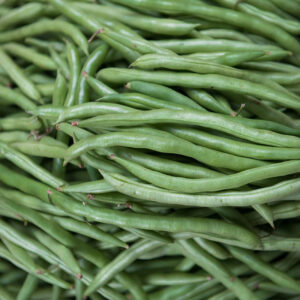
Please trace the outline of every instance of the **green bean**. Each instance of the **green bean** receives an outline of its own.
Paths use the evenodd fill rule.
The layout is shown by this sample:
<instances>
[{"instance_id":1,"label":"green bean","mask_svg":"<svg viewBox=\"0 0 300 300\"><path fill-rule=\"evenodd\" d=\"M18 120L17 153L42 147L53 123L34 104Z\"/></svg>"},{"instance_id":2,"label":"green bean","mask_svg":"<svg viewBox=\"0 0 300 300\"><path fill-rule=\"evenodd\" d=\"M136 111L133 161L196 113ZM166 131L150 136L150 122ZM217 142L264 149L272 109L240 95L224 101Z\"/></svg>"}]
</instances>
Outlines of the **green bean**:
<instances>
[{"instance_id":1,"label":"green bean","mask_svg":"<svg viewBox=\"0 0 300 300\"><path fill-rule=\"evenodd\" d=\"M76 6L81 8L87 12L94 14L101 17L107 17L119 19L121 22L131 26L135 28L147 31L158 34L163 34L167 35L176 36L187 35L194 29L199 26L196 24L191 24L180 21L175 19L167 18L158 18L139 14L135 12L124 7L116 6L112 7L100 5L87 4L79 3L75 3Z\"/></svg>"},{"instance_id":2,"label":"green bean","mask_svg":"<svg viewBox=\"0 0 300 300\"><path fill-rule=\"evenodd\" d=\"M174 58L170 56L154 54L148 54L150 55L145 55L137 59L132 65L142 69L150 70L160 68L183 71L189 71L202 74L217 74L251 81L257 83L263 83L275 89L283 89L277 86L274 82L265 79L263 76L245 71L240 70L226 66L220 65L213 62L209 62L191 57L182 57L178 56Z\"/></svg>"},{"instance_id":3,"label":"green bean","mask_svg":"<svg viewBox=\"0 0 300 300\"><path fill-rule=\"evenodd\" d=\"M300 143L300 137L285 135L265 130L253 128L243 124L238 118L216 114L208 112L196 112L191 110L177 111L162 109L149 111L118 114L107 114L100 117L96 117L79 122L79 127L86 127L93 130L101 129L106 126L133 126L141 124L173 123L195 125L201 126L212 129L218 130L243 139L257 143L268 145L295 148L299 147ZM243 118L242 122L248 121Z\"/></svg>"},{"instance_id":4,"label":"green bean","mask_svg":"<svg viewBox=\"0 0 300 300\"><path fill-rule=\"evenodd\" d=\"M95 78L91 77L92 76L85 75L86 80L87 82L93 91L94 90L100 97L104 97L103 96L116 93L116 91L111 88Z\"/></svg>"},{"instance_id":5,"label":"green bean","mask_svg":"<svg viewBox=\"0 0 300 300\"><path fill-rule=\"evenodd\" d=\"M97 136L91 136L76 143L67 150L65 157L65 163L66 163L86 152L98 148L103 149L107 147L118 146L123 146L133 148L145 148L164 153L170 153L188 156L206 164L236 170L244 170L255 167L261 166L267 164L264 162L239 157L219 152L199 146L194 145L189 142L161 131L157 134L138 132L123 131L125 132L118 132L105 134ZM157 143L153 144L153 139L155 138L156 142ZM108 152L112 153L114 152L110 151Z\"/></svg>"},{"instance_id":6,"label":"green bean","mask_svg":"<svg viewBox=\"0 0 300 300\"><path fill-rule=\"evenodd\" d=\"M38 16L40 16L44 8L45 7L41 4L37 3L28 3L17 8L9 10L8 12L1 16L0 21L0 31L4 31L7 27L14 26L25 21L31 20Z\"/></svg>"},{"instance_id":7,"label":"green bean","mask_svg":"<svg viewBox=\"0 0 300 300\"><path fill-rule=\"evenodd\" d=\"M46 55L40 53L30 48L17 43L7 43L2 46L2 50L3 49L9 53L14 56L20 57L25 59L42 69L49 70L55 70L56 68L55 64L54 63L51 58Z\"/></svg>"},{"instance_id":8,"label":"green bean","mask_svg":"<svg viewBox=\"0 0 300 300\"><path fill-rule=\"evenodd\" d=\"M194 108L198 110L204 110L197 104L187 97L181 94L170 88L157 84L146 82L137 81L133 81L126 84L126 88L142 93L149 96L168 101L178 104L187 106L191 108Z\"/></svg>"},{"instance_id":9,"label":"green bean","mask_svg":"<svg viewBox=\"0 0 300 300\"><path fill-rule=\"evenodd\" d=\"M189 179L181 177L175 177L151 170L132 162L120 158L113 155L110 155L112 159L120 164L137 177L156 186L170 190L185 193L196 193L218 191L237 188L255 181L280 176L284 176L290 174L297 173L300 166L300 161L293 161L273 164L252 169L230 175L226 175L221 177L208 179Z\"/></svg>"},{"instance_id":10,"label":"green bean","mask_svg":"<svg viewBox=\"0 0 300 300\"><path fill-rule=\"evenodd\" d=\"M26 300L30 299L30 298L36 289L39 281L38 277L34 276L35 275L28 274L18 294L16 299L19 300Z\"/></svg>"},{"instance_id":11,"label":"green bean","mask_svg":"<svg viewBox=\"0 0 300 300\"><path fill-rule=\"evenodd\" d=\"M219 136L200 130L186 127L178 126L163 126L162 128L167 131L168 131L177 136L193 143L220 151L233 154L235 155L249 157L257 159L268 160L280 160L299 159L300 157L296 149L287 148L279 147L270 147L261 145L257 145L240 141L235 140L224 137Z\"/></svg>"},{"instance_id":12,"label":"green bean","mask_svg":"<svg viewBox=\"0 0 300 300\"><path fill-rule=\"evenodd\" d=\"M86 103L84 102L89 102L90 93L90 89L88 84L86 80L86 76L83 75L83 71L85 75L86 74L93 76L95 75L98 69L102 64L106 58L108 50L108 46L106 44L102 44L96 48L90 55L88 59L86 61L82 69L82 73L79 80L77 91L77 96L78 98L76 102L79 104Z\"/></svg>"},{"instance_id":13,"label":"green bean","mask_svg":"<svg viewBox=\"0 0 300 300\"><path fill-rule=\"evenodd\" d=\"M10 103L14 104L26 111L31 109L35 109L36 106L35 105L32 101L22 94L9 88L0 86L0 95L2 99L4 99Z\"/></svg>"},{"instance_id":14,"label":"green bean","mask_svg":"<svg viewBox=\"0 0 300 300\"><path fill-rule=\"evenodd\" d=\"M300 81L299 73L288 73L290 74L283 73L279 73L281 72L275 73L275 72L273 73L267 73L263 75L266 76L266 77L282 85L287 85L298 84Z\"/></svg>"},{"instance_id":15,"label":"green bean","mask_svg":"<svg viewBox=\"0 0 300 300\"><path fill-rule=\"evenodd\" d=\"M196 53L187 55L187 57L197 59L199 58L203 60L209 60L215 63L227 66L233 67L238 65L242 63L254 60L258 60L258 58L262 58L266 57L265 52L263 51L254 51L250 52L226 52L204 53Z\"/></svg>"},{"instance_id":16,"label":"green bean","mask_svg":"<svg viewBox=\"0 0 300 300\"><path fill-rule=\"evenodd\" d=\"M93 181L64 186L60 187L60 190L64 192L69 192L73 193L78 192L82 193L95 194L99 194L103 193L112 192L116 190L113 188L103 180L95 180L97 181Z\"/></svg>"},{"instance_id":17,"label":"green bean","mask_svg":"<svg viewBox=\"0 0 300 300\"><path fill-rule=\"evenodd\" d=\"M40 178L41 181L43 181L56 188L63 185L64 183L63 181L53 176L51 173L34 163L31 159L17 151L13 149L9 146L2 142L0 142L0 153L6 157L8 159L19 167L25 170L31 174Z\"/></svg>"},{"instance_id":18,"label":"green bean","mask_svg":"<svg viewBox=\"0 0 300 300\"><path fill-rule=\"evenodd\" d=\"M298 128L298 126L296 122L289 116L280 110L278 110L268 105L263 102L251 97L247 96L241 97L237 95L231 93L227 95L227 97L234 102L238 102L240 104L245 104L245 109L250 112L256 115L260 118L266 120L272 121L278 123L294 128Z\"/></svg>"},{"instance_id":19,"label":"green bean","mask_svg":"<svg viewBox=\"0 0 300 300\"><path fill-rule=\"evenodd\" d=\"M53 33L59 32L64 34L72 38L77 45L82 49L84 53L88 54L88 46L87 41L85 37L78 28L71 24L67 22L60 20L52 20L44 19L25 26L3 32L0 35L0 42L2 43L15 41L20 40L32 36L40 35L49 32L55 32Z\"/></svg>"},{"instance_id":20,"label":"green bean","mask_svg":"<svg viewBox=\"0 0 300 300\"><path fill-rule=\"evenodd\" d=\"M124 158L128 159L134 162L142 165L150 169L171 175L180 176L190 178L196 178L209 177L207 178L215 177L221 174L208 168L205 168L199 165L186 164L169 159L162 158L152 155L130 149L123 150L119 149L116 149L116 154ZM100 165L97 169L102 169Z\"/></svg>"},{"instance_id":21,"label":"green bean","mask_svg":"<svg viewBox=\"0 0 300 300\"><path fill-rule=\"evenodd\" d=\"M121 54L121 56L125 58L129 63L131 63L137 59L141 54L133 49L126 46L127 45L122 44L117 40L110 37L104 34L100 35L100 36L102 39L103 40L114 49ZM100 32L100 28L99 30L96 32Z\"/></svg>"},{"instance_id":22,"label":"green bean","mask_svg":"<svg viewBox=\"0 0 300 300\"><path fill-rule=\"evenodd\" d=\"M67 95L64 104L64 106L69 107L75 104L76 102L76 90L78 83L80 75L80 70L81 68L79 54L77 49L74 44L70 43L72 42L67 42L67 58L69 66L71 71L70 72L69 87Z\"/></svg>"},{"instance_id":23,"label":"green bean","mask_svg":"<svg viewBox=\"0 0 300 300\"><path fill-rule=\"evenodd\" d=\"M48 50L50 46L51 47L57 51L61 52L65 51L65 46L62 42L56 41L43 40L35 38L29 38L31 37L27 38L26 38L24 42L37 48L43 50Z\"/></svg>"},{"instance_id":24,"label":"green bean","mask_svg":"<svg viewBox=\"0 0 300 300\"><path fill-rule=\"evenodd\" d=\"M100 79L116 84L124 84L129 81L138 80L142 80L172 86L178 86L190 88L201 88L235 92L241 94L246 94L268 100L285 107L289 107L297 110L300 106L297 102L298 101L295 96L274 88L257 83L237 78L214 74L202 75L184 72L158 71L153 72L138 70L130 70L119 68L108 68L100 71L99 74Z\"/></svg>"},{"instance_id":25,"label":"green bean","mask_svg":"<svg viewBox=\"0 0 300 300\"><path fill-rule=\"evenodd\" d=\"M35 197L25 194L16 190L10 190L5 188L0 188L0 192L1 196L5 197L5 198L18 203L19 204L32 209L44 212L55 215L62 216L67 216L68 214L57 207L54 206L50 204L44 202Z\"/></svg>"},{"instance_id":26,"label":"green bean","mask_svg":"<svg viewBox=\"0 0 300 300\"><path fill-rule=\"evenodd\" d=\"M17 270L8 271L6 274L1 276L1 280L0 281L2 285L10 285L16 283L16 281L19 281L24 279L24 275L25 275L23 271L17 269Z\"/></svg>"},{"instance_id":27,"label":"green bean","mask_svg":"<svg viewBox=\"0 0 300 300\"><path fill-rule=\"evenodd\" d=\"M271 208L274 220L277 221L275 220L294 218L299 216L299 204L296 202L286 202L288 203L284 203L272 206ZM263 219L258 215L254 213L249 213L248 216L251 223L251 224L256 225L264 224L265 220Z\"/></svg>"},{"instance_id":28,"label":"green bean","mask_svg":"<svg viewBox=\"0 0 300 300\"><path fill-rule=\"evenodd\" d=\"M106 242L119 247L128 248L128 245L114 236L115 235L109 234L107 233L94 226L69 218L56 217L54 220L58 222L62 227L72 232L80 233L80 234L91 237L92 238L99 241Z\"/></svg>"},{"instance_id":29,"label":"green bean","mask_svg":"<svg viewBox=\"0 0 300 300\"><path fill-rule=\"evenodd\" d=\"M109 172L113 172L123 174L127 174L127 172L126 171L122 169L116 164L104 158L100 157L95 157L92 155L87 153L80 155L80 158L84 164L92 167L96 169L100 169L105 170ZM0 137L1 139L1 135Z\"/></svg>"},{"instance_id":30,"label":"green bean","mask_svg":"<svg viewBox=\"0 0 300 300\"><path fill-rule=\"evenodd\" d=\"M54 83L49 83L45 84L40 84L36 85L37 90L41 93L41 95L45 97L50 97L48 98L52 97L54 90Z\"/></svg>"},{"instance_id":31,"label":"green bean","mask_svg":"<svg viewBox=\"0 0 300 300\"><path fill-rule=\"evenodd\" d=\"M14 298L11 294L2 287L0 287L0 295L1 299L6 300L13 300Z\"/></svg>"},{"instance_id":32,"label":"green bean","mask_svg":"<svg viewBox=\"0 0 300 300\"><path fill-rule=\"evenodd\" d=\"M192 274L180 272L174 272L172 273L155 273L147 274L143 279L145 282L150 284L157 285L165 285L169 286L176 285L180 285L201 282L205 281L210 280L210 278L207 274L199 273Z\"/></svg>"},{"instance_id":33,"label":"green bean","mask_svg":"<svg viewBox=\"0 0 300 300\"><path fill-rule=\"evenodd\" d=\"M297 16L295 17L299 17L300 11L300 4L296 2L290 3L286 3L285 1L279 0L271 0L271 2L272 2L281 9L291 14Z\"/></svg>"},{"instance_id":34,"label":"green bean","mask_svg":"<svg viewBox=\"0 0 300 300\"><path fill-rule=\"evenodd\" d=\"M58 256L74 274L76 274L78 278L82 278L81 269L72 252L65 246L52 237L37 229L33 229L32 232L35 238L42 244Z\"/></svg>"},{"instance_id":35,"label":"green bean","mask_svg":"<svg viewBox=\"0 0 300 300\"><path fill-rule=\"evenodd\" d=\"M1 49L0 50L0 63L1 65L5 70L9 76L28 97L38 102L40 102L41 97L39 92L34 85L25 75L18 65L16 65L12 59Z\"/></svg>"},{"instance_id":36,"label":"green bean","mask_svg":"<svg viewBox=\"0 0 300 300\"><path fill-rule=\"evenodd\" d=\"M60 123L60 122L72 119L78 119L92 117L97 116L101 114L114 113L123 113L132 112L136 110L125 106L107 102L95 103L84 103L72 106L63 110L59 115L58 119L57 119L56 123Z\"/></svg>"},{"instance_id":37,"label":"green bean","mask_svg":"<svg viewBox=\"0 0 300 300\"><path fill-rule=\"evenodd\" d=\"M37 130L41 129L42 125L42 123L35 117L8 117L0 119L0 127L1 129L6 131L11 130L21 130L26 131Z\"/></svg>"},{"instance_id":38,"label":"green bean","mask_svg":"<svg viewBox=\"0 0 300 300\"><path fill-rule=\"evenodd\" d=\"M46 0L49 2L56 8L69 18L76 22L76 23L81 25L85 28L92 32L95 36L99 35L100 28L104 28L105 26L100 20L89 14L85 14L82 10L74 6L67 5L67 3L63 0ZM99 36L108 44L122 53L123 56L131 62L135 60L139 55L137 52L132 50L127 47L125 47L119 43L108 37L103 36ZM1 42L1 35L0 40ZM124 30L124 24L123 27Z\"/></svg>"},{"instance_id":39,"label":"green bean","mask_svg":"<svg viewBox=\"0 0 300 300\"><path fill-rule=\"evenodd\" d=\"M245 3L241 3L237 5L238 10L239 10L246 13L260 18L268 22L278 26L290 33L295 35L299 34L300 30L300 26L298 22L291 20L284 19L281 17L271 12L267 12L260 9L250 4Z\"/></svg>"},{"instance_id":40,"label":"green bean","mask_svg":"<svg viewBox=\"0 0 300 300\"><path fill-rule=\"evenodd\" d=\"M258 18L239 12L232 10L197 2L190 0L186 3L183 3L179 1L169 1L159 2L158 0L154 1L145 0L141 1L131 0L130 3L123 0L113 0L115 2L131 6L152 9L160 12L165 10L178 13L189 14L209 20L212 18L228 24L236 26L261 35L276 41L278 44L295 53L295 54L299 53L299 44L295 38L283 30L281 28L266 22Z\"/></svg>"},{"instance_id":41,"label":"green bean","mask_svg":"<svg viewBox=\"0 0 300 300\"><path fill-rule=\"evenodd\" d=\"M158 46L163 47L172 50L178 54L190 54L198 52L205 53L218 52L222 51L222 52L226 51L231 52L243 52L245 51L249 52L266 51L277 50L281 48L273 45L260 45L247 42L235 41L226 40L220 39L216 40L196 39L186 39L183 44L181 40L172 39L174 40L160 40L152 42Z\"/></svg>"},{"instance_id":42,"label":"green bean","mask_svg":"<svg viewBox=\"0 0 300 300\"><path fill-rule=\"evenodd\" d=\"M164 55L171 55L171 56L175 55L175 53L169 49L163 48L158 47L151 43L141 38L136 38L131 36L129 37L113 31L108 29L101 29L100 36L105 36L111 39L116 41L132 50L134 50L142 54L152 53L156 53Z\"/></svg>"},{"instance_id":43,"label":"green bean","mask_svg":"<svg viewBox=\"0 0 300 300\"><path fill-rule=\"evenodd\" d=\"M228 259L230 255L223 247L212 241L207 240L199 237L198 237L194 239L197 244L210 254L216 258L223 260Z\"/></svg>"},{"instance_id":44,"label":"green bean","mask_svg":"<svg viewBox=\"0 0 300 300\"><path fill-rule=\"evenodd\" d=\"M274 72L285 72L283 73L298 72L299 70L299 68L293 65L283 63L275 62L245 62L247 63L243 63L239 66L248 69L252 69L264 71L269 72L267 71Z\"/></svg>"},{"instance_id":45,"label":"green bean","mask_svg":"<svg viewBox=\"0 0 300 300\"><path fill-rule=\"evenodd\" d=\"M232 290L236 297L243 300L248 299L257 299L251 291L238 277L234 277L221 263L208 253L200 248L196 243L190 240L179 240L178 244L180 248L183 252L185 256L193 260L198 265L203 268L219 280L225 286L229 289Z\"/></svg>"},{"instance_id":46,"label":"green bean","mask_svg":"<svg viewBox=\"0 0 300 300\"><path fill-rule=\"evenodd\" d=\"M103 101L111 102L110 101L114 102L118 102L138 108L142 105L142 107L151 108L155 109L158 108L164 108L177 110L181 110L186 108L190 108L188 106L176 103L169 102L158 99L145 95L137 93L123 93L121 94L112 94L105 96L100 99L101 103ZM202 110L204 109L199 109Z\"/></svg>"},{"instance_id":47,"label":"green bean","mask_svg":"<svg viewBox=\"0 0 300 300\"><path fill-rule=\"evenodd\" d=\"M96 276L88 287L84 293L87 297L89 295L101 286L106 284L118 273L123 270L140 256L160 246L162 242L152 241L142 241L136 243L127 250L124 251L120 254L112 261L101 269L101 270Z\"/></svg>"},{"instance_id":48,"label":"green bean","mask_svg":"<svg viewBox=\"0 0 300 300\"><path fill-rule=\"evenodd\" d=\"M275 283L280 286L299 292L300 289L298 283L294 279L282 272L278 270L262 260L261 260L255 255L248 250L242 249L237 247L227 246L230 252L234 257L248 265L252 269L270 279Z\"/></svg>"},{"instance_id":49,"label":"green bean","mask_svg":"<svg viewBox=\"0 0 300 300\"><path fill-rule=\"evenodd\" d=\"M4 204L5 207L15 212L15 213L19 213L24 217L47 232L48 234L53 236L59 241L57 242L48 236L43 233L39 231L34 231L35 235L41 243L45 245L53 252L57 254L57 256L61 258L69 268L74 273L81 277L81 272L80 268L75 259L72 253L64 244L68 244L68 245L73 243L72 236L68 232L63 230L58 224L52 223L48 220L37 213L30 209L13 202L5 203ZM62 243L62 237L67 241ZM61 242L62 244L58 243ZM56 234L53 233L56 232Z\"/></svg>"},{"instance_id":50,"label":"green bean","mask_svg":"<svg viewBox=\"0 0 300 300\"><path fill-rule=\"evenodd\" d=\"M102 172L105 180L119 192L134 198L138 197L143 200L152 201L165 204L172 204L188 206L210 207L235 206L245 206L268 203L277 201L289 195L292 195L299 192L299 180L296 179L286 180L272 186L258 189L257 190L241 192L232 192L204 195L197 195L179 194L169 191L161 189L154 189L149 185L134 182L119 174L110 174Z\"/></svg>"},{"instance_id":51,"label":"green bean","mask_svg":"<svg viewBox=\"0 0 300 300\"><path fill-rule=\"evenodd\" d=\"M76 280L75 278L75 286L76 300L84 299L83 298L83 285L81 280L77 278Z\"/></svg>"},{"instance_id":52,"label":"green bean","mask_svg":"<svg viewBox=\"0 0 300 300\"><path fill-rule=\"evenodd\" d=\"M111 209L105 208L97 209L97 207L91 204L85 206L73 199L54 190L49 190L52 192L51 199L55 205L73 214L80 216L84 216L96 221L111 224L127 227L131 227L149 230L156 230L172 232L210 232L210 235L224 235L229 237L242 239L246 243L255 244L260 243L255 235L244 228L215 219L193 218L166 216L163 219L159 216L116 211ZM27 193L33 194L39 197L43 200L49 202L48 195L49 187L43 184L12 171L1 165L1 170L5 170L5 174L0 171L0 178L5 184L16 187Z\"/></svg>"},{"instance_id":53,"label":"green bean","mask_svg":"<svg viewBox=\"0 0 300 300\"><path fill-rule=\"evenodd\" d=\"M52 60L59 72L61 74L68 80L70 79L70 70L67 61L58 53L56 51L52 46L49 46L48 50Z\"/></svg>"},{"instance_id":54,"label":"green bean","mask_svg":"<svg viewBox=\"0 0 300 300\"><path fill-rule=\"evenodd\" d=\"M232 110L225 107L214 98L208 93L206 91L202 90L191 89L187 89L186 91L189 97L198 103L202 106L214 112L225 114L232 114Z\"/></svg>"},{"instance_id":55,"label":"green bean","mask_svg":"<svg viewBox=\"0 0 300 300\"><path fill-rule=\"evenodd\" d=\"M55 122L58 117L61 112L62 114L63 108L60 106L50 104L48 105L41 105L33 109L27 111L28 113L33 115L34 116L44 118L46 119Z\"/></svg>"},{"instance_id":56,"label":"green bean","mask_svg":"<svg viewBox=\"0 0 300 300\"><path fill-rule=\"evenodd\" d=\"M0 256L8 258L10 262L16 265L22 269L33 274L37 274L38 269L39 270L38 275L44 280L48 282L59 286L65 289L71 288L71 285L67 282L63 280L48 272L34 262L24 248L33 252L39 255L43 255L42 253L46 254L43 258L47 260L53 261L57 261L54 255L48 251L48 249L34 239L29 238L23 234L22 234L11 228L11 226L7 225L4 221L0 220L2 230L1 231L1 236L5 238L6 245L10 247L9 250L14 252L11 254L4 251L0 248ZM12 233L12 236L8 237L8 233ZM4 227L7 232L3 233ZM23 245L21 241L25 243Z\"/></svg>"},{"instance_id":57,"label":"green bean","mask_svg":"<svg viewBox=\"0 0 300 300\"><path fill-rule=\"evenodd\" d=\"M63 75L58 71L55 83L55 86L53 94L52 101L53 106L63 106L65 97L67 93L67 84L65 79Z\"/></svg>"}]
</instances>

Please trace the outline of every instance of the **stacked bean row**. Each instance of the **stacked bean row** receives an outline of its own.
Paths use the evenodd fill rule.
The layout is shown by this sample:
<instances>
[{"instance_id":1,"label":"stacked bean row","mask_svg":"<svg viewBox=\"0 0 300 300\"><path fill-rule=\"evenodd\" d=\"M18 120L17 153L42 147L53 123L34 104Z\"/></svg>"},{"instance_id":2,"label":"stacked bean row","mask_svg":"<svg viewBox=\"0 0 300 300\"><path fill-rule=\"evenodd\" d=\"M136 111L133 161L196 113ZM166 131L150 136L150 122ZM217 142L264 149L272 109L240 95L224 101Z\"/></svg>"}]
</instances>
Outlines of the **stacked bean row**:
<instances>
[{"instance_id":1,"label":"stacked bean row","mask_svg":"<svg viewBox=\"0 0 300 300\"><path fill-rule=\"evenodd\" d=\"M257 1L216 0L210 1L186 0L125 0L79 1L57 0L33 1L2 0L0 8L0 300L51 299L169 300L232 299L299 299L300 291L300 180L298 175L300 168L300 44L297 38L300 33L300 1L269 0Z\"/></svg>"}]
</instances>

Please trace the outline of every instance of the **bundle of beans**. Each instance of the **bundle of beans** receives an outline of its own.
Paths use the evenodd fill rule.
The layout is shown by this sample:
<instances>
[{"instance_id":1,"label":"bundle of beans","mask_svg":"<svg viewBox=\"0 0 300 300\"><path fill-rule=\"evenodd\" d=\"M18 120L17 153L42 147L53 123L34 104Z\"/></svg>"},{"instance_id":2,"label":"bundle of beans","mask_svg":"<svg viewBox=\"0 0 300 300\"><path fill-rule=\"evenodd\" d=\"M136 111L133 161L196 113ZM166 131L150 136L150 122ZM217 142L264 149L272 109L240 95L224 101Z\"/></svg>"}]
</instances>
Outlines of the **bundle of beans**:
<instances>
[{"instance_id":1,"label":"bundle of beans","mask_svg":"<svg viewBox=\"0 0 300 300\"><path fill-rule=\"evenodd\" d=\"M0 10L0 300L80 299L143 300L299 299L300 291L300 120L300 42L300 0L254 0L120 0L82 1L55 0L33 1L2 0Z\"/></svg>"}]
</instances>

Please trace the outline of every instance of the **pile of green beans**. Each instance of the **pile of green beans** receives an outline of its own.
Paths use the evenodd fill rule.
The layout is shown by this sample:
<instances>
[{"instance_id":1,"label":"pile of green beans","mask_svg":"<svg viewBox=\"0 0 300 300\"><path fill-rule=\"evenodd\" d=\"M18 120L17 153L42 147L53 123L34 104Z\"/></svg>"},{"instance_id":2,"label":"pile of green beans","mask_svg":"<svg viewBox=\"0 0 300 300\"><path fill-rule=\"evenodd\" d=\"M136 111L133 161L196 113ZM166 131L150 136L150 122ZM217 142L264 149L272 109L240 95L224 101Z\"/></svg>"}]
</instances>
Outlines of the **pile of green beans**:
<instances>
[{"instance_id":1,"label":"pile of green beans","mask_svg":"<svg viewBox=\"0 0 300 300\"><path fill-rule=\"evenodd\" d=\"M300 96L300 1L266 0L75 0L38 0L32 1L0 0L0 300L47 300L82 299L101 300L221 300L228 299L257 300L300 299Z\"/></svg>"}]
</instances>

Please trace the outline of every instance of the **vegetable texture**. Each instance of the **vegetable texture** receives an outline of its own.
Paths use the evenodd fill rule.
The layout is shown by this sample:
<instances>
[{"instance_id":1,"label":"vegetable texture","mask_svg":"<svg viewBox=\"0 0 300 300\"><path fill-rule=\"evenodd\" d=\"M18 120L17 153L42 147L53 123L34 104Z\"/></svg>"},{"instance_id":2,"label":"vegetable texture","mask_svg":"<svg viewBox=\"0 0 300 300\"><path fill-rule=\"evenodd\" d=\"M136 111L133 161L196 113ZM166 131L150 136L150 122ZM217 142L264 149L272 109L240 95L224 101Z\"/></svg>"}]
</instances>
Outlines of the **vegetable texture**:
<instances>
[{"instance_id":1,"label":"vegetable texture","mask_svg":"<svg viewBox=\"0 0 300 300\"><path fill-rule=\"evenodd\" d=\"M0 300L70 299L149 300L298 299L300 274L300 107L300 1L170 0L40 0L34 1L2 0L0 7Z\"/></svg>"}]
</instances>

